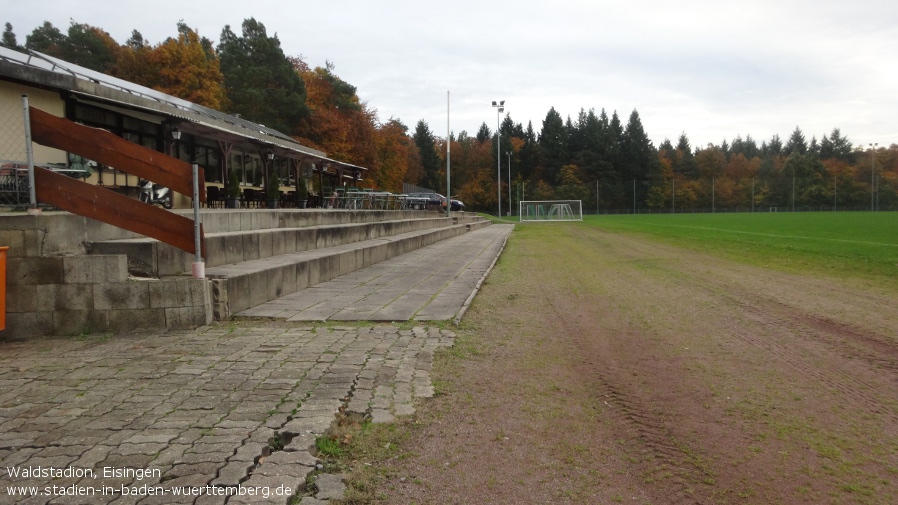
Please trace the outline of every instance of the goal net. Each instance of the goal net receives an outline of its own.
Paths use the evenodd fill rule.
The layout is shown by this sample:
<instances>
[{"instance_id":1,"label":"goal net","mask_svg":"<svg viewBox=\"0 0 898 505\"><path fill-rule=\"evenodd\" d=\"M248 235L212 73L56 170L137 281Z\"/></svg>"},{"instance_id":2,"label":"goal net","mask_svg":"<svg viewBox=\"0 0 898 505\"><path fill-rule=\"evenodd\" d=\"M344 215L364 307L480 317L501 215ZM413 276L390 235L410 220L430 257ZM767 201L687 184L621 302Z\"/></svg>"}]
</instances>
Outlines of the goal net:
<instances>
[{"instance_id":1,"label":"goal net","mask_svg":"<svg viewBox=\"0 0 898 505\"><path fill-rule=\"evenodd\" d=\"M521 221L582 221L582 202L579 200L552 200L548 201L521 201L519 204L519 215Z\"/></svg>"}]
</instances>

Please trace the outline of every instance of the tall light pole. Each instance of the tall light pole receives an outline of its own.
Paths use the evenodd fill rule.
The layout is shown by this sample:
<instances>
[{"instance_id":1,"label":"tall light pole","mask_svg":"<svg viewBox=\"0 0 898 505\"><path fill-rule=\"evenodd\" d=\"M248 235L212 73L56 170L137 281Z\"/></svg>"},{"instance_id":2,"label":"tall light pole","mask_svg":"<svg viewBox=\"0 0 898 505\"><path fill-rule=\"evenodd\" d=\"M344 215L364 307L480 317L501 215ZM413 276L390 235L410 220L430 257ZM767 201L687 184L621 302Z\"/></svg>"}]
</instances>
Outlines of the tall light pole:
<instances>
[{"instance_id":1,"label":"tall light pole","mask_svg":"<svg viewBox=\"0 0 898 505\"><path fill-rule=\"evenodd\" d=\"M875 211L875 177L874 179L875 171L875 150L879 143L870 143L869 145L871 148L871 211Z\"/></svg>"},{"instance_id":2,"label":"tall light pole","mask_svg":"<svg viewBox=\"0 0 898 505\"><path fill-rule=\"evenodd\" d=\"M503 99L497 103L496 101L492 101L492 107L497 108L497 130L496 134L497 138L497 185L498 207L498 217L501 218L501 170L500 129L500 115L504 110L504 105L505 101Z\"/></svg>"},{"instance_id":3,"label":"tall light pole","mask_svg":"<svg viewBox=\"0 0 898 505\"><path fill-rule=\"evenodd\" d=\"M451 141L450 116L450 91L447 91L447 130L446 153L446 172L447 176L446 185L446 193L447 203L446 213L447 219L451 214Z\"/></svg>"},{"instance_id":4,"label":"tall light pole","mask_svg":"<svg viewBox=\"0 0 898 505\"><path fill-rule=\"evenodd\" d=\"M506 153L508 161L508 211L509 217L513 211L512 206L511 191L510 162L513 151L507 151Z\"/></svg>"}]
</instances>

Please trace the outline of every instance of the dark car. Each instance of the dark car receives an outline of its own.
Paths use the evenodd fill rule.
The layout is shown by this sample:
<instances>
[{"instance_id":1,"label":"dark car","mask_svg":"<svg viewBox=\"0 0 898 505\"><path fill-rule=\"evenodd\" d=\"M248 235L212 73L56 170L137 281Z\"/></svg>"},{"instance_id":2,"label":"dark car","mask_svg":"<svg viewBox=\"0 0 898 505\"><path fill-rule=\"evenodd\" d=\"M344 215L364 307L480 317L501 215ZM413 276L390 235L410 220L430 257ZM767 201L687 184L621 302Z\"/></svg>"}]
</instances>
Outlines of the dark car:
<instances>
[{"instance_id":1,"label":"dark car","mask_svg":"<svg viewBox=\"0 0 898 505\"><path fill-rule=\"evenodd\" d=\"M437 193L411 193L407 195L407 200L410 207L418 209L445 209L446 203L446 197ZM459 200L451 199L451 211L464 211L466 206Z\"/></svg>"},{"instance_id":2,"label":"dark car","mask_svg":"<svg viewBox=\"0 0 898 505\"><path fill-rule=\"evenodd\" d=\"M436 193L411 193L407 195L407 203L411 208L418 209L437 209L444 208L445 202L445 197Z\"/></svg>"}]
</instances>

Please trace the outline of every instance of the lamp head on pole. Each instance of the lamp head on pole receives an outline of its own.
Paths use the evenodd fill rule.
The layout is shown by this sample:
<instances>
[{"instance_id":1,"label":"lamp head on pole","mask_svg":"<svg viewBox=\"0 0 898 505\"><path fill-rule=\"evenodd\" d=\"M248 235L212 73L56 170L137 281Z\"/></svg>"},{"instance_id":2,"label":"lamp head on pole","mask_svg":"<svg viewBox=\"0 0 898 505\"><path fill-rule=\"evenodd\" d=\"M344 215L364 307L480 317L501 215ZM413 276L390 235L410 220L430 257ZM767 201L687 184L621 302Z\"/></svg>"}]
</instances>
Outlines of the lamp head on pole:
<instances>
[{"instance_id":1,"label":"lamp head on pole","mask_svg":"<svg viewBox=\"0 0 898 505\"><path fill-rule=\"evenodd\" d=\"M275 155L274 153L269 151L267 155L268 159L270 161L274 159Z\"/></svg>"},{"instance_id":2,"label":"lamp head on pole","mask_svg":"<svg viewBox=\"0 0 898 505\"><path fill-rule=\"evenodd\" d=\"M181 132L177 127L173 127L175 128L172 128L171 133L173 140L178 141L180 140L181 136Z\"/></svg>"}]
</instances>

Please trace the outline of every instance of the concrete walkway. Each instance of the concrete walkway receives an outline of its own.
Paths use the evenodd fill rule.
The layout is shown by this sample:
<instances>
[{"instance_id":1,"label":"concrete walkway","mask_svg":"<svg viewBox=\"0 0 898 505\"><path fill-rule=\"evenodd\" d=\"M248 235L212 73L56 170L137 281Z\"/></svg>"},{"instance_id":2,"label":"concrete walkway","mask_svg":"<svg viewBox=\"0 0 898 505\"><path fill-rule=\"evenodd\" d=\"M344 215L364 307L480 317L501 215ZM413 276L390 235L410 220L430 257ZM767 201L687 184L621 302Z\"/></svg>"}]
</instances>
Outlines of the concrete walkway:
<instances>
[{"instance_id":1,"label":"concrete walkway","mask_svg":"<svg viewBox=\"0 0 898 505\"><path fill-rule=\"evenodd\" d=\"M456 318L499 254L514 226L502 224L488 226L420 249L240 312L236 316L281 318L291 321L407 321L411 320L422 321L449 320Z\"/></svg>"},{"instance_id":2,"label":"concrete walkway","mask_svg":"<svg viewBox=\"0 0 898 505\"><path fill-rule=\"evenodd\" d=\"M368 415L373 422L390 422L397 416L414 414L414 400L434 395L430 371L434 351L453 344L455 333L444 329L368 323L343 327L320 327L274 320L244 320L210 325L193 330L71 337L0 343L0 504L162 504L287 503L293 495L303 496L300 504L320 504L341 496L345 488L339 475L319 474L315 492L303 492L307 477L319 467L310 449L341 412ZM419 319L458 317L497 255L512 227L492 225L321 286L315 300L277 301L281 317L295 320L322 318ZM378 304L373 301L390 293L389 299Z\"/></svg>"}]
</instances>

